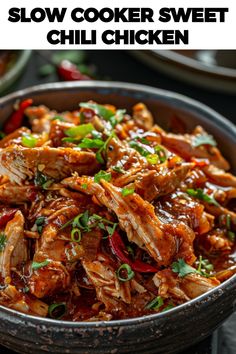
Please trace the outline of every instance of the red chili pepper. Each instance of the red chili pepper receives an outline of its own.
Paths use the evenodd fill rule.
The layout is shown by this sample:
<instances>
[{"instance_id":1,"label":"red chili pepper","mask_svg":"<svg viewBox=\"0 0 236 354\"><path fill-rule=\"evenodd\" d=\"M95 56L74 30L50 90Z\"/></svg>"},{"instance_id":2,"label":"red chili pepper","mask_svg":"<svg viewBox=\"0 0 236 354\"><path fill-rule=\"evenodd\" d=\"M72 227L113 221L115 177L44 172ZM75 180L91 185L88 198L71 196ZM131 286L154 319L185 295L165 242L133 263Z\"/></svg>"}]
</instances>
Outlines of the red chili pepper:
<instances>
[{"instance_id":1,"label":"red chili pepper","mask_svg":"<svg viewBox=\"0 0 236 354\"><path fill-rule=\"evenodd\" d=\"M0 227L4 227L7 223L9 221L13 218L17 210L18 209L8 208L2 208L0 214Z\"/></svg>"},{"instance_id":2,"label":"red chili pepper","mask_svg":"<svg viewBox=\"0 0 236 354\"><path fill-rule=\"evenodd\" d=\"M32 105L33 101L32 99L25 99L19 104L19 108L14 112L12 114L8 120L6 122L3 129L4 133L9 134L11 133L22 126L24 116L24 112L26 108Z\"/></svg>"},{"instance_id":3,"label":"red chili pepper","mask_svg":"<svg viewBox=\"0 0 236 354\"><path fill-rule=\"evenodd\" d=\"M191 162L193 162L194 163L196 167L205 167L209 165L210 163L209 159L205 158L200 159L196 158L191 158Z\"/></svg>"},{"instance_id":4,"label":"red chili pepper","mask_svg":"<svg viewBox=\"0 0 236 354\"><path fill-rule=\"evenodd\" d=\"M142 273L156 273L157 269L154 267L150 265L139 260L135 260L135 261L130 260L128 256L125 255L126 248L124 243L121 237L117 231L116 230L110 238L109 236L109 242L112 249L118 258L123 262L128 264L132 269L133 270Z\"/></svg>"},{"instance_id":5,"label":"red chili pepper","mask_svg":"<svg viewBox=\"0 0 236 354\"><path fill-rule=\"evenodd\" d=\"M67 60L63 60L57 67L57 71L60 78L66 81L76 81L87 80L91 80L91 78L89 76L82 74L79 70L76 65Z\"/></svg>"}]
</instances>

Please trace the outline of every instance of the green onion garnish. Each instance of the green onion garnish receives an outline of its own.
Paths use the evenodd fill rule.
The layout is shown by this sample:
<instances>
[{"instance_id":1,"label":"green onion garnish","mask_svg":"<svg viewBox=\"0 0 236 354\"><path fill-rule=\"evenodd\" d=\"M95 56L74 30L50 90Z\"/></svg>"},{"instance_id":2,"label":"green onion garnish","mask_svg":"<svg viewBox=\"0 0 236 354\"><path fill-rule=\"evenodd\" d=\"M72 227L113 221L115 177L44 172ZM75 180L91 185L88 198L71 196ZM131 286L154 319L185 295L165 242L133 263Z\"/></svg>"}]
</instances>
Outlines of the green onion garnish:
<instances>
[{"instance_id":1,"label":"green onion garnish","mask_svg":"<svg viewBox=\"0 0 236 354\"><path fill-rule=\"evenodd\" d=\"M133 194L135 190L134 188L123 188L121 192L123 196L128 196Z\"/></svg>"},{"instance_id":2,"label":"green onion garnish","mask_svg":"<svg viewBox=\"0 0 236 354\"><path fill-rule=\"evenodd\" d=\"M36 223L38 233L41 234L43 229L44 223L45 225L45 220L46 218L42 216L40 217L38 217L35 222L35 225Z\"/></svg>"},{"instance_id":3,"label":"green onion garnish","mask_svg":"<svg viewBox=\"0 0 236 354\"><path fill-rule=\"evenodd\" d=\"M65 131L65 133L68 137L75 138L83 138L94 130L94 126L90 123L86 124L83 124L73 127L70 128Z\"/></svg>"},{"instance_id":4,"label":"green onion garnish","mask_svg":"<svg viewBox=\"0 0 236 354\"><path fill-rule=\"evenodd\" d=\"M32 135L30 134L24 134L21 139L22 143L22 145L26 147L33 148L36 146L38 139Z\"/></svg>"},{"instance_id":5,"label":"green onion garnish","mask_svg":"<svg viewBox=\"0 0 236 354\"><path fill-rule=\"evenodd\" d=\"M151 164L156 165L159 161L159 156L156 154L150 154L146 156L146 160Z\"/></svg>"},{"instance_id":6,"label":"green onion garnish","mask_svg":"<svg viewBox=\"0 0 236 354\"><path fill-rule=\"evenodd\" d=\"M116 272L117 277L120 281L125 282L131 280L135 275L135 274L131 268L128 264L125 263L121 265ZM121 274L125 273L126 272L126 277Z\"/></svg>"},{"instance_id":7,"label":"green onion garnish","mask_svg":"<svg viewBox=\"0 0 236 354\"><path fill-rule=\"evenodd\" d=\"M156 310L160 308L162 305L163 307L164 302L162 298L159 296L158 296L155 298L145 306L145 309L149 309Z\"/></svg>"},{"instance_id":8,"label":"green onion garnish","mask_svg":"<svg viewBox=\"0 0 236 354\"><path fill-rule=\"evenodd\" d=\"M212 204L216 206L219 206L218 202L216 201L214 197L209 195L205 193L204 192L202 189L198 188L199 189L187 189L187 191L186 191L189 195L193 197L204 201L210 204Z\"/></svg>"},{"instance_id":9,"label":"green onion garnish","mask_svg":"<svg viewBox=\"0 0 236 354\"><path fill-rule=\"evenodd\" d=\"M4 233L0 233L0 252L2 252L5 247L7 241L6 236Z\"/></svg>"},{"instance_id":10,"label":"green onion garnish","mask_svg":"<svg viewBox=\"0 0 236 354\"><path fill-rule=\"evenodd\" d=\"M46 260L42 262L33 262L32 265L32 269L36 270L46 266L51 262L48 260Z\"/></svg>"},{"instance_id":11,"label":"green onion garnish","mask_svg":"<svg viewBox=\"0 0 236 354\"><path fill-rule=\"evenodd\" d=\"M71 239L74 243L75 242L79 243L81 240L81 232L79 228L73 228L71 232Z\"/></svg>"},{"instance_id":12,"label":"green onion garnish","mask_svg":"<svg viewBox=\"0 0 236 354\"><path fill-rule=\"evenodd\" d=\"M65 315L66 311L66 304L64 303L54 303L49 306L48 311L49 316L54 319L60 319Z\"/></svg>"},{"instance_id":13,"label":"green onion garnish","mask_svg":"<svg viewBox=\"0 0 236 354\"><path fill-rule=\"evenodd\" d=\"M227 234L227 236L231 242L234 242L236 237L235 233L232 231L228 231Z\"/></svg>"},{"instance_id":14,"label":"green onion garnish","mask_svg":"<svg viewBox=\"0 0 236 354\"><path fill-rule=\"evenodd\" d=\"M160 147L162 146L156 145L154 148L155 151L158 156L161 163L164 163L167 159L166 153L164 149L165 148Z\"/></svg>"}]
</instances>

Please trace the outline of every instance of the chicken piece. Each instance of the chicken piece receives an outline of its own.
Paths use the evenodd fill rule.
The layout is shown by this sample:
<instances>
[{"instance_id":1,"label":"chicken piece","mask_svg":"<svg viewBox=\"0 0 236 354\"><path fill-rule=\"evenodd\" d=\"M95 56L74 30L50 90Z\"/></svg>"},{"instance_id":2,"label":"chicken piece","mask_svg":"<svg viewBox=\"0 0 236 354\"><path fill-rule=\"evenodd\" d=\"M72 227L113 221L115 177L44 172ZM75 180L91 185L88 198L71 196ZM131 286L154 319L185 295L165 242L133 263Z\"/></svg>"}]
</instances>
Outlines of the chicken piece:
<instances>
[{"instance_id":1,"label":"chicken piece","mask_svg":"<svg viewBox=\"0 0 236 354\"><path fill-rule=\"evenodd\" d=\"M175 157L171 158L171 156L166 162L155 165L151 165L146 158L140 155L139 152L129 146L126 142L122 142L117 139L112 139L109 145L109 148L107 153L108 161L107 165L112 174L112 182L115 186L122 187L132 184L136 192L146 200L151 201L162 195L169 194L175 190L185 178L190 169L193 165L190 163L180 162L180 159ZM124 174L118 173L113 170L114 166L122 168L125 172ZM150 149L150 154L153 152L151 147L147 146L146 149Z\"/></svg>"},{"instance_id":2,"label":"chicken piece","mask_svg":"<svg viewBox=\"0 0 236 354\"><path fill-rule=\"evenodd\" d=\"M206 158L215 166L224 170L228 170L230 167L229 163L227 162L221 154L218 148L211 146L210 147L203 145L195 147L193 144L194 138L197 136L188 134L182 135L177 135L175 134L162 132L161 137L162 135L162 144L169 149L188 161L190 161L192 157L201 158Z\"/></svg>"},{"instance_id":3,"label":"chicken piece","mask_svg":"<svg viewBox=\"0 0 236 354\"><path fill-rule=\"evenodd\" d=\"M192 245L194 234L188 227L188 234L184 235L188 243L188 247L186 247L186 243L182 243L176 236L176 229L172 230L167 235L163 230L163 225L157 217L154 211L154 207L149 203L145 201L136 193L126 196L122 196L121 189L116 187L109 183L101 179L101 184L94 183L92 178L86 177L81 178L77 177L73 177L62 181L62 183L73 189L78 190L91 195L95 195L100 203L115 212L119 220L120 227L126 231L129 241L135 243L141 248L145 250L157 261L159 265L168 265L176 254L178 249L181 253L181 247L184 246L185 252L185 256L189 259L196 259L193 256L193 247ZM81 186L86 183L87 187L85 191Z\"/></svg>"},{"instance_id":4,"label":"chicken piece","mask_svg":"<svg viewBox=\"0 0 236 354\"><path fill-rule=\"evenodd\" d=\"M208 178L219 186L228 187L232 188L232 187L236 188L236 177L230 173L226 173L223 169L217 168L217 167L213 165L210 165L203 168L204 173L206 174Z\"/></svg>"},{"instance_id":5,"label":"chicken piece","mask_svg":"<svg viewBox=\"0 0 236 354\"><path fill-rule=\"evenodd\" d=\"M25 114L29 119L30 123L32 127L32 131L35 133L41 133L46 132L48 133L50 129L51 118L53 117L54 113L55 112L50 112L49 108L43 105L41 105L36 107L32 106L31 106L25 109Z\"/></svg>"},{"instance_id":6,"label":"chicken piece","mask_svg":"<svg viewBox=\"0 0 236 354\"><path fill-rule=\"evenodd\" d=\"M8 285L7 287L2 290L0 290L0 304L21 312L33 315L44 317L46 317L48 313L48 305L40 300L36 299L37 298L32 299L27 295L18 291L13 285Z\"/></svg>"},{"instance_id":7,"label":"chicken piece","mask_svg":"<svg viewBox=\"0 0 236 354\"><path fill-rule=\"evenodd\" d=\"M16 145L21 144L21 139L24 134L30 134L31 132L28 128L24 127L22 127L7 135L1 140L0 141L0 148L5 148L11 145Z\"/></svg>"},{"instance_id":8,"label":"chicken piece","mask_svg":"<svg viewBox=\"0 0 236 354\"><path fill-rule=\"evenodd\" d=\"M139 127L144 129L145 130L149 130L152 128L153 124L153 117L151 113L147 108L145 104L141 103L137 103L133 108L133 114L132 116L134 121Z\"/></svg>"},{"instance_id":9,"label":"chicken piece","mask_svg":"<svg viewBox=\"0 0 236 354\"><path fill-rule=\"evenodd\" d=\"M55 179L57 180L69 176L75 171L81 174L86 174L90 175L98 170L98 164L94 153L88 152L76 151L70 148L52 148L48 147L32 148L25 148L18 146L12 146L0 151L0 175L7 175L9 179L13 182L20 184L27 179L32 179L36 177L38 172L49 178Z\"/></svg>"},{"instance_id":10,"label":"chicken piece","mask_svg":"<svg viewBox=\"0 0 236 354\"><path fill-rule=\"evenodd\" d=\"M101 261L96 260L92 262L90 261L82 261L82 264L90 280L93 284L96 290L97 297L100 301L104 303L104 298L113 298L120 299L128 304L131 302L130 285L129 281L125 282L120 282L116 276L115 269L111 265ZM110 307L110 300L109 305Z\"/></svg>"},{"instance_id":11,"label":"chicken piece","mask_svg":"<svg viewBox=\"0 0 236 354\"><path fill-rule=\"evenodd\" d=\"M27 245L27 241L24 237L24 218L21 212L17 211L14 216L12 220L8 222L5 229L4 234L6 238L5 246L3 250L0 254L0 271L1 275L4 279L5 284L9 284L11 281L11 268L16 266L22 262L27 261L28 257Z\"/></svg>"},{"instance_id":12,"label":"chicken piece","mask_svg":"<svg viewBox=\"0 0 236 354\"><path fill-rule=\"evenodd\" d=\"M60 262L48 260L48 264L38 269L33 270L31 275L28 280L28 284L30 291L30 293L34 295L38 298L42 298L46 296L51 295L57 290L63 291L65 289L70 285L70 276L65 266ZM44 259L40 261L45 261Z\"/></svg>"},{"instance_id":13,"label":"chicken piece","mask_svg":"<svg viewBox=\"0 0 236 354\"><path fill-rule=\"evenodd\" d=\"M191 273L182 278L173 273L170 269L166 269L159 272L154 275L153 280L154 284L157 286L159 295L164 298L172 297L177 300L185 302L189 300L197 297L203 294L212 289L221 283L215 278L206 278L200 275L195 273Z\"/></svg>"},{"instance_id":14,"label":"chicken piece","mask_svg":"<svg viewBox=\"0 0 236 354\"><path fill-rule=\"evenodd\" d=\"M3 202L15 204L21 204L25 202L32 201L36 199L38 191L37 192L37 187L33 185L19 185L12 183L8 182L0 186L0 200Z\"/></svg>"}]
</instances>

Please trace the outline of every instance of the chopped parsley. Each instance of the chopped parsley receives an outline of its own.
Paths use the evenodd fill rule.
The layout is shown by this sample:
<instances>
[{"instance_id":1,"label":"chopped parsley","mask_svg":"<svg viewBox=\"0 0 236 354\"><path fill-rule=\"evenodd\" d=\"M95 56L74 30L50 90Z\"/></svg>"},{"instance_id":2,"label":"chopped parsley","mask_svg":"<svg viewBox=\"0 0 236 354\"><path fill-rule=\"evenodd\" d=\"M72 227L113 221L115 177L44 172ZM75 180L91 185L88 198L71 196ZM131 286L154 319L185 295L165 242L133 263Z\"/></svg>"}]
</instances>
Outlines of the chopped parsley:
<instances>
[{"instance_id":1,"label":"chopped parsley","mask_svg":"<svg viewBox=\"0 0 236 354\"><path fill-rule=\"evenodd\" d=\"M216 201L214 197L209 195L205 193L204 193L203 189L197 188L199 189L187 189L187 191L186 191L189 195L193 197L204 201L210 204L212 204L216 206L219 206L218 202Z\"/></svg>"},{"instance_id":2,"label":"chopped parsley","mask_svg":"<svg viewBox=\"0 0 236 354\"><path fill-rule=\"evenodd\" d=\"M193 138L192 143L192 144L194 147L198 147L204 145L210 145L215 147L217 144L213 136L207 134L203 134L201 135L197 135Z\"/></svg>"},{"instance_id":3,"label":"chopped parsley","mask_svg":"<svg viewBox=\"0 0 236 354\"><path fill-rule=\"evenodd\" d=\"M32 269L36 270L44 267L48 265L50 262L49 260L46 260L42 262L33 262L32 265Z\"/></svg>"},{"instance_id":4,"label":"chopped parsley","mask_svg":"<svg viewBox=\"0 0 236 354\"><path fill-rule=\"evenodd\" d=\"M189 274L194 273L198 273L198 271L194 268L190 266L182 259L178 259L178 261L177 262L173 262L171 268L172 266L172 271L176 273L181 277L184 277Z\"/></svg>"},{"instance_id":5,"label":"chopped parsley","mask_svg":"<svg viewBox=\"0 0 236 354\"><path fill-rule=\"evenodd\" d=\"M102 105L97 104L93 103L80 103L79 107L86 108L93 110L95 113L96 114L103 118L107 121L109 121L112 127L115 127L116 124L121 122L123 119L126 110L117 110L115 113L111 110Z\"/></svg>"},{"instance_id":6,"label":"chopped parsley","mask_svg":"<svg viewBox=\"0 0 236 354\"><path fill-rule=\"evenodd\" d=\"M43 216L40 216L42 217L38 217L35 222L35 223L37 227L37 231L40 235L42 232L43 228L45 224L45 219L47 219Z\"/></svg>"},{"instance_id":7,"label":"chopped parsley","mask_svg":"<svg viewBox=\"0 0 236 354\"><path fill-rule=\"evenodd\" d=\"M108 182L111 181L111 173L101 170L96 174L94 176L94 182L99 183L100 183L100 182L102 179Z\"/></svg>"},{"instance_id":8,"label":"chopped parsley","mask_svg":"<svg viewBox=\"0 0 236 354\"><path fill-rule=\"evenodd\" d=\"M7 241L6 239L6 235L4 233L0 233L0 251L1 253L4 249Z\"/></svg>"},{"instance_id":9,"label":"chopped parsley","mask_svg":"<svg viewBox=\"0 0 236 354\"><path fill-rule=\"evenodd\" d=\"M197 272L201 275L207 277L209 277L211 272L214 270L214 266L210 262L208 259L203 259L201 255L200 254L198 261L195 263L198 265Z\"/></svg>"},{"instance_id":10,"label":"chopped parsley","mask_svg":"<svg viewBox=\"0 0 236 354\"><path fill-rule=\"evenodd\" d=\"M34 180L34 184L37 186L39 186L43 188L44 189L46 189L50 187L54 182L53 180L48 177L38 170L37 170Z\"/></svg>"}]
</instances>

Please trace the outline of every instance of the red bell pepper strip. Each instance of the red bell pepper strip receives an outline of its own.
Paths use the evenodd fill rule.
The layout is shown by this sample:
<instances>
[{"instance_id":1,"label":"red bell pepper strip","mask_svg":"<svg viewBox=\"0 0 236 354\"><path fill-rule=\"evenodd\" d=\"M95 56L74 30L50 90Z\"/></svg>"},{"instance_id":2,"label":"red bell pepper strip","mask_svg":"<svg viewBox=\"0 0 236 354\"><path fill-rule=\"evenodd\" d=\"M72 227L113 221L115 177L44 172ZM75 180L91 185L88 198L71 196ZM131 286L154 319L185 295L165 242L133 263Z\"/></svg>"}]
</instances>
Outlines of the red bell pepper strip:
<instances>
[{"instance_id":1,"label":"red bell pepper strip","mask_svg":"<svg viewBox=\"0 0 236 354\"><path fill-rule=\"evenodd\" d=\"M156 273L158 270L154 267L150 265L139 260L132 260L127 256L125 255L125 251L127 251L124 243L121 237L117 231L115 231L112 236L109 237L109 242L112 249L116 256L123 262L129 265L132 269L133 270L142 273Z\"/></svg>"},{"instance_id":2,"label":"red bell pepper strip","mask_svg":"<svg viewBox=\"0 0 236 354\"><path fill-rule=\"evenodd\" d=\"M7 223L9 221L13 218L17 210L18 209L10 208L2 208L0 214L0 228L4 227Z\"/></svg>"},{"instance_id":3,"label":"red bell pepper strip","mask_svg":"<svg viewBox=\"0 0 236 354\"><path fill-rule=\"evenodd\" d=\"M11 133L22 126L24 116L24 112L26 108L32 105L33 101L32 99L25 99L19 104L19 108L14 112L12 114L8 120L6 122L3 129L4 133L9 134Z\"/></svg>"},{"instance_id":4,"label":"red bell pepper strip","mask_svg":"<svg viewBox=\"0 0 236 354\"><path fill-rule=\"evenodd\" d=\"M57 67L57 70L59 77L65 81L76 81L87 80L91 80L91 78L89 76L82 74L79 70L76 65L67 60L63 60Z\"/></svg>"}]
</instances>

